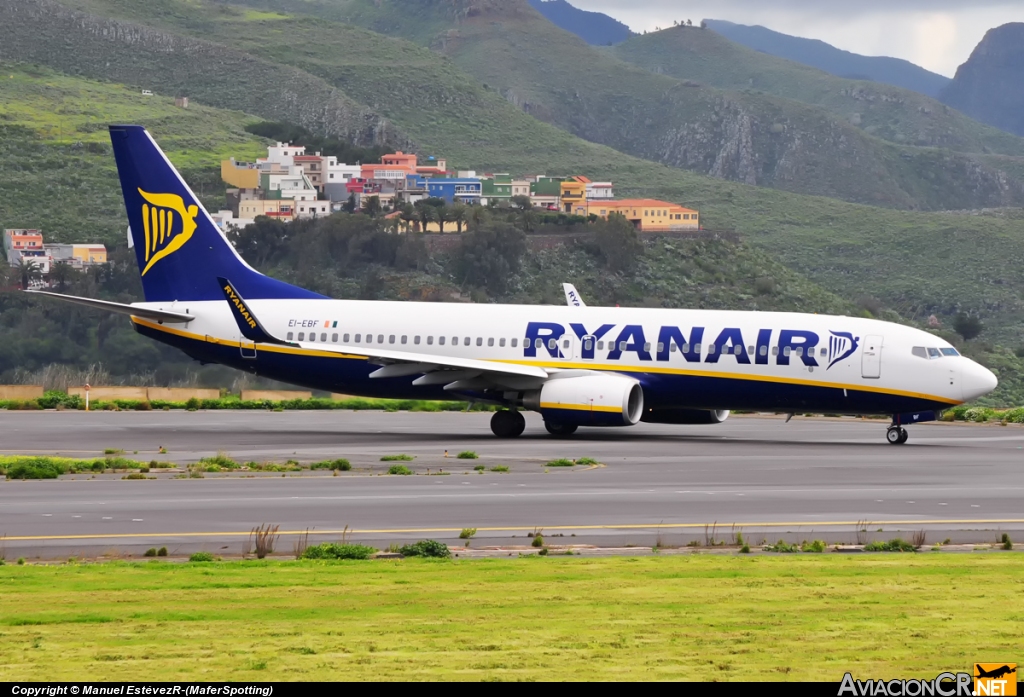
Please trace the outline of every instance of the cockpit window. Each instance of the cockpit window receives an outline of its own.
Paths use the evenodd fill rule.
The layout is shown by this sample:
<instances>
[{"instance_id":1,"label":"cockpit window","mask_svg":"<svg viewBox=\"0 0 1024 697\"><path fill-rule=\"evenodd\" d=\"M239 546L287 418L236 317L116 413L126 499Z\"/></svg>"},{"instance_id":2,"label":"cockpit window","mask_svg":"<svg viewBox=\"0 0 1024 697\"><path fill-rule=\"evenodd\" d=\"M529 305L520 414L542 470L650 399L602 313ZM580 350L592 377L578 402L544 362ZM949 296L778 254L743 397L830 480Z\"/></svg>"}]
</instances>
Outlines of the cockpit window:
<instances>
[{"instance_id":1,"label":"cockpit window","mask_svg":"<svg viewBox=\"0 0 1024 697\"><path fill-rule=\"evenodd\" d=\"M912 347L912 355L930 360L942 358L944 356L955 356L959 355L956 350L951 348L947 349L941 349L930 347Z\"/></svg>"}]
</instances>

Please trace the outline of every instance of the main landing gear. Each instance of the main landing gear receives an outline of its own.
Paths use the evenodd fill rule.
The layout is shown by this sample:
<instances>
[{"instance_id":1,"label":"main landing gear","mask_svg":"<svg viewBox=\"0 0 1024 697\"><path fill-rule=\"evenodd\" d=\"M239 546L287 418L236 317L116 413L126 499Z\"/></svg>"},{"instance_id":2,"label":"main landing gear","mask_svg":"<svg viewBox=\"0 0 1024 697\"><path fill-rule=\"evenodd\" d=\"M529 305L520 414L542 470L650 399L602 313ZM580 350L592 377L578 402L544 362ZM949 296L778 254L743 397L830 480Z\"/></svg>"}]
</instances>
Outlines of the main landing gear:
<instances>
[{"instance_id":1,"label":"main landing gear","mask_svg":"<svg viewBox=\"0 0 1024 697\"><path fill-rule=\"evenodd\" d=\"M493 414L490 425L494 435L500 438L514 438L519 436L524 432L526 424L525 419L519 411L501 410Z\"/></svg>"},{"instance_id":2,"label":"main landing gear","mask_svg":"<svg viewBox=\"0 0 1024 697\"><path fill-rule=\"evenodd\" d=\"M900 445L906 443L909 437L907 430L898 425L891 425L887 431L886 438L888 443L894 445Z\"/></svg>"},{"instance_id":3,"label":"main landing gear","mask_svg":"<svg viewBox=\"0 0 1024 697\"><path fill-rule=\"evenodd\" d=\"M578 426L574 424L567 424L545 420L545 429L552 435L558 437L567 437L577 432Z\"/></svg>"}]
</instances>

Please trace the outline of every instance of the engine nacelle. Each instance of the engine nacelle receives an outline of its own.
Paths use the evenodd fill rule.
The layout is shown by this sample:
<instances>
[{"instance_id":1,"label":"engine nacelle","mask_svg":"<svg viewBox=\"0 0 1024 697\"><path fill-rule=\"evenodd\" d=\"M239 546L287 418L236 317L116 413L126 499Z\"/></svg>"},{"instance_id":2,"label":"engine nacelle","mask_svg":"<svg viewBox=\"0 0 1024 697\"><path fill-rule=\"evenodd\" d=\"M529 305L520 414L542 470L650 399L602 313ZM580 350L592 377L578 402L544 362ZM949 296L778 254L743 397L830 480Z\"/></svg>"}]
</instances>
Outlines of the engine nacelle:
<instances>
[{"instance_id":1,"label":"engine nacelle","mask_svg":"<svg viewBox=\"0 0 1024 697\"><path fill-rule=\"evenodd\" d=\"M711 410L677 409L673 408L661 409L656 408L643 411L642 421L649 423L684 425L705 425L721 423L728 419L731 411L723 410Z\"/></svg>"},{"instance_id":2,"label":"engine nacelle","mask_svg":"<svg viewBox=\"0 0 1024 697\"><path fill-rule=\"evenodd\" d=\"M642 387L637 380L619 375L583 375L572 377L551 379L539 389L523 394L522 403L524 407L541 413L546 420L569 425L590 426L631 426L639 422L643 414L644 397Z\"/></svg>"}]
</instances>

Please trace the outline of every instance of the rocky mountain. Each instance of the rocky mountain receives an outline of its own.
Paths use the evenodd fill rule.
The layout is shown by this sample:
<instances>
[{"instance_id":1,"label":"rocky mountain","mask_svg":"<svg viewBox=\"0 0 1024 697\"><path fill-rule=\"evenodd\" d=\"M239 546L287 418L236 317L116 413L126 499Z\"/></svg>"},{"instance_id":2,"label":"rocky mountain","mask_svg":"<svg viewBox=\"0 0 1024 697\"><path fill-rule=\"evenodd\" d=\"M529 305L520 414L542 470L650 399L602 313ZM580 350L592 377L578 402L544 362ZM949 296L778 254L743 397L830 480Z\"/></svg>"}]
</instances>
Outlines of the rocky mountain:
<instances>
[{"instance_id":1,"label":"rocky mountain","mask_svg":"<svg viewBox=\"0 0 1024 697\"><path fill-rule=\"evenodd\" d=\"M633 35L628 26L605 14L578 9L565 0L530 0L531 6L558 27L577 35L589 44L602 46L618 44Z\"/></svg>"},{"instance_id":2,"label":"rocky mountain","mask_svg":"<svg viewBox=\"0 0 1024 697\"><path fill-rule=\"evenodd\" d=\"M942 101L978 120L1009 132L1024 136L1024 23L1010 23L989 31L966 63L960 66L953 80L942 93Z\"/></svg>"},{"instance_id":3,"label":"rocky mountain","mask_svg":"<svg viewBox=\"0 0 1024 697\"><path fill-rule=\"evenodd\" d=\"M949 82L949 78L929 71L905 60L888 57L868 57L837 48L822 41L792 36L771 30L762 26L750 26L719 20L705 20L708 27L734 41L758 51L807 65L840 77L878 82L905 88L936 98Z\"/></svg>"}]
</instances>

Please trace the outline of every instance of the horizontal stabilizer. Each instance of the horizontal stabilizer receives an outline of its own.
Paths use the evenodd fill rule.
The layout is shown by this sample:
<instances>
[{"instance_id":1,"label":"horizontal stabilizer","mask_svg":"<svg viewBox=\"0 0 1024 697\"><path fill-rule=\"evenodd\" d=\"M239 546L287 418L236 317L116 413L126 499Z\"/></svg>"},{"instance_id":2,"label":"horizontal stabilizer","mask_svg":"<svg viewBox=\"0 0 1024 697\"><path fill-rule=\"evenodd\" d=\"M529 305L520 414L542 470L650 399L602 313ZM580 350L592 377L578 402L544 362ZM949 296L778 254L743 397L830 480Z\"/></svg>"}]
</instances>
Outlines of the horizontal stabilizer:
<instances>
[{"instance_id":1,"label":"horizontal stabilizer","mask_svg":"<svg viewBox=\"0 0 1024 697\"><path fill-rule=\"evenodd\" d=\"M145 308L132 305L43 291L29 290L24 292L40 295L44 295L57 298L67 302L93 308L165 323L188 323L196 318L184 313Z\"/></svg>"}]
</instances>

